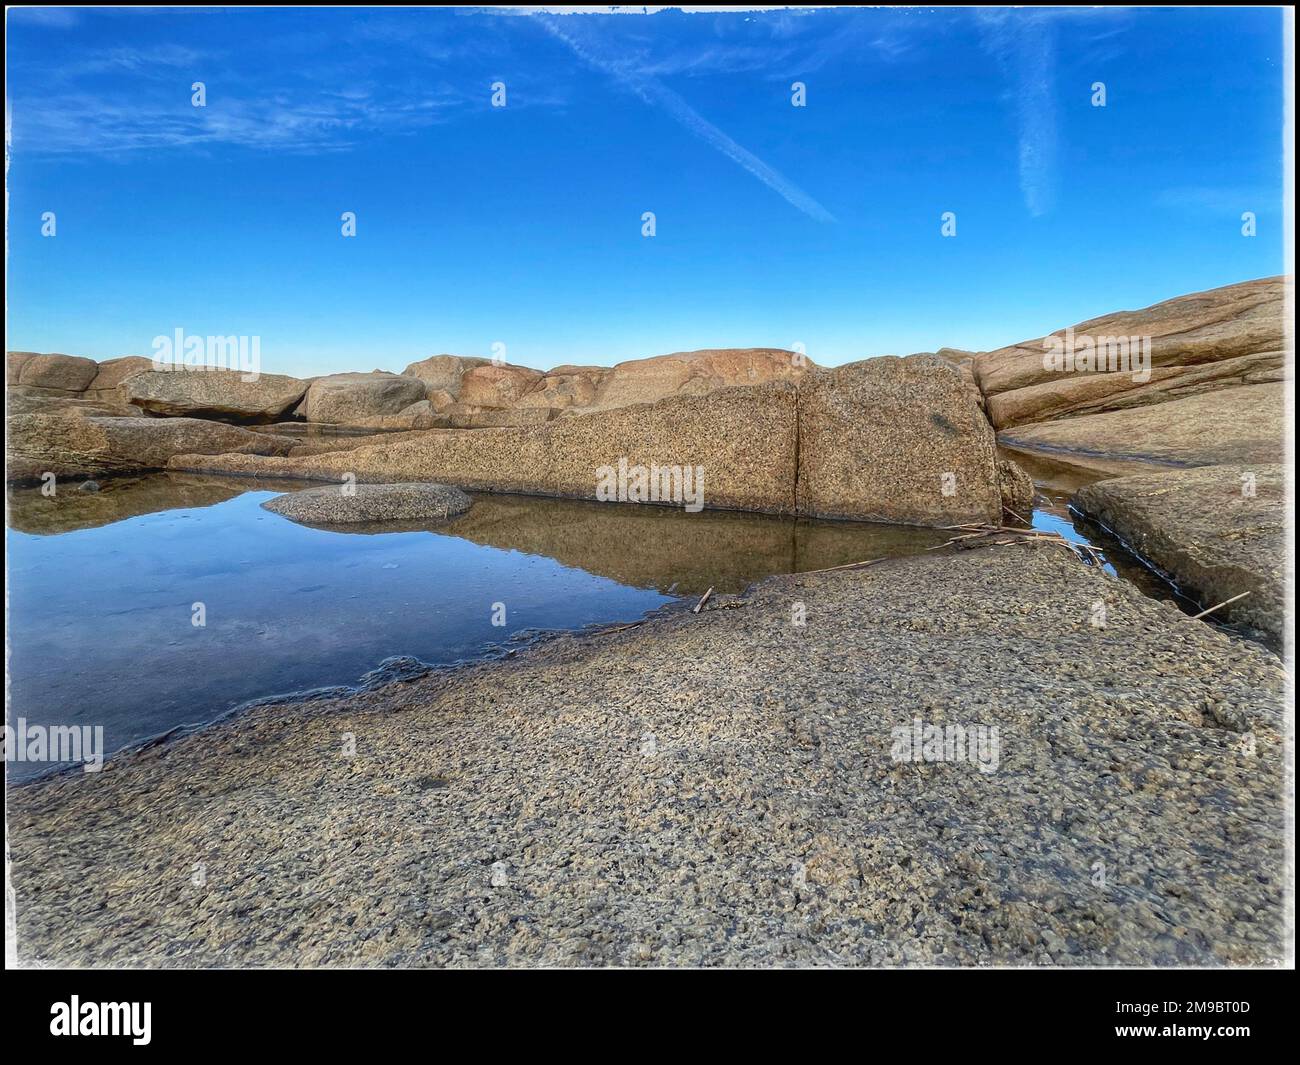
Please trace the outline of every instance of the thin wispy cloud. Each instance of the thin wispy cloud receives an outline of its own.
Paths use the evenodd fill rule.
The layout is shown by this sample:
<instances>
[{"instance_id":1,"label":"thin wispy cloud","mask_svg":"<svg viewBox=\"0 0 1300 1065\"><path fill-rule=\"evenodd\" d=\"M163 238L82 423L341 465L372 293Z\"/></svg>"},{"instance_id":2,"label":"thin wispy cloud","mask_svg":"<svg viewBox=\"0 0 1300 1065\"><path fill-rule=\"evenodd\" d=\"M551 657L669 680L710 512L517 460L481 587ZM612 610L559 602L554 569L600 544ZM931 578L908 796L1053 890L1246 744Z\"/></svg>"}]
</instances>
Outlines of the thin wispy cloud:
<instances>
[{"instance_id":1,"label":"thin wispy cloud","mask_svg":"<svg viewBox=\"0 0 1300 1065\"><path fill-rule=\"evenodd\" d=\"M553 36L564 43L587 64L607 74L625 88L639 96L648 104L661 109L691 133L740 166L781 196L794 207L818 222L833 222L835 217L811 196L702 116L681 96L627 61L602 53L578 40L555 15L540 14L533 17Z\"/></svg>"},{"instance_id":2,"label":"thin wispy cloud","mask_svg":"<svg viewBox=\"0 0 1300 1065\"><path fill-rule=\"evenodd\" d=\"M977 14L984 46L999 64L1007 81L1017 125L1019 184L1026 207L1032 216L1039 217L1049 212L1054 205L1058 179L1058 124L1052 73L1056 61L1053 21L1020 11L982 9Z\"/></svg>"}]
</instances>

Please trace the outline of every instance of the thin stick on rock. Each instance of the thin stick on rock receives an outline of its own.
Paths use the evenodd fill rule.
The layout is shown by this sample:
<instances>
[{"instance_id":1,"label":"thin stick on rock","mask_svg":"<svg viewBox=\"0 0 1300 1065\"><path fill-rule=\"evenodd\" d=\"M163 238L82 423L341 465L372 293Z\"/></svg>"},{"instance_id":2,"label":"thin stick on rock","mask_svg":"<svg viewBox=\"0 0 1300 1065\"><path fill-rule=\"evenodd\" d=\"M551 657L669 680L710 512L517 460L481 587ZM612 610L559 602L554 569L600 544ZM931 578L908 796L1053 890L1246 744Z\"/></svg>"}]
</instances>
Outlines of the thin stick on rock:
<instances>
[{"instance_id":1,"label":"thin stick on rock","mask_svg":"<svg viewBox=\"0 0 1300 1065\"><path fill-rule=\"evenodd\" d=\"M698 614L712 594L714 589L710 586L693 609L693 613Z\"/></svg>"},{"instance_id":2,"label":"thin stick on rock","mask_svg":"<svg viewBox=\"0 0 1300 1065\"><path fill-rule=\"evenodd\" d=\"M1197 620L1201 619L1225 606L1244 598L1251 593L1248 591L1239 594L1215 605L1193 616L1190 620Z\"/></svg>"}]
</instances>

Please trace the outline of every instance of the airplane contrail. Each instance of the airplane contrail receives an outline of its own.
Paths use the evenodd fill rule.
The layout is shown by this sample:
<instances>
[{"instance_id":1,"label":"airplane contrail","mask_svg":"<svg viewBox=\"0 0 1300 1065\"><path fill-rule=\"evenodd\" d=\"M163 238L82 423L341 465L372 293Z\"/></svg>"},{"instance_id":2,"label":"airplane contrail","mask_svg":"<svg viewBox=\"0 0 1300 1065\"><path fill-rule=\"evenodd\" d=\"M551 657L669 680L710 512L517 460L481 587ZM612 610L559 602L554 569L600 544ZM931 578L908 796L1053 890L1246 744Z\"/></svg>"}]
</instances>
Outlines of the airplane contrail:
<instances>
[{"instance_id":1,"label":"airplane contrail","mask_svg":"<svg viewBox=\"0 0 1300 1065\"><path fill-rule=\"evenodd\" d=\"M681 96L652 78L641 74L621 63L594 54L563 30L555 17L537 14L536 19L554 36L563 42L580 58L592 66L608 74L636 93L649 104L660 106L682 126L735 162L776 192L797 209L819 222L834 222L834 217L823 206L788 179L742 146L692 108Z\"/></svg>"}]
</instances>

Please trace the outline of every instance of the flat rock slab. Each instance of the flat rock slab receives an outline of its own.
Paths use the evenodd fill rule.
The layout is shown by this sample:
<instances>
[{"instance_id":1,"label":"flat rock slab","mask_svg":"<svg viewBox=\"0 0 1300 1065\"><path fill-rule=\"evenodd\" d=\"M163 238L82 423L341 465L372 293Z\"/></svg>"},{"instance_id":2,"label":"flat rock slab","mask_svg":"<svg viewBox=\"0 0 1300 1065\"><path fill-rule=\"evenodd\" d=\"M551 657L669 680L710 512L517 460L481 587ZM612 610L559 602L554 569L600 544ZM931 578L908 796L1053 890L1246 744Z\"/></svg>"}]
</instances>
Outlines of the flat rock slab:
<instances>
[{"instance_id":1,"label":"flat rock slab","mask_svg":"<svg viewBox=\"0 0 1300 1065\"><path fill-rule=\"evenodd\" d=\"M1153 405L1050 421L998 432L998 443L1013 449L1059 455L1066 460L1117 472L1134 463L1154 463L1172 466L1197 466L1236 463L1272 463L1282 461L1285 438L1283 384L1256 384L1196 395Z\"/></svg>"},{"instance_id":2,"label":"flat rock slab","mask_svg":"<svg viewBox=\"0 0 1300 1065\"><path fill-rule=\"evenodd\" d=\"M1075 505L1088 516L1100 522L1207 608L1248 591L1249 596L1216 612L1214 617L1253 628L1280 642L1282 634L1286 513L1284 471L1280 464L1221 465L1116 478L1083 487L1074 498Z\"/></svg>"},{"instance_id":3,"label":"flat rock slab","mask_svg":"<svg viewBox=\"0 0 1300 1065\"><path fill-rule=\"evenodd\" d=\"M324 525L394 521L430 521L445 520L463 513L473 505L470 497L458 488L434 483L396 483L392 484L345 484L325 486L277 496L261 505L266 509L303 524Z\"/></svg>"},{"instance_id":4,"label":"flat rock slab","mask_svg":"<svg viewBox=\"0 0 1300 1065\"><path fill-rule=\"evenodd\" d=\"M867 569L773 578L697 614L682 609L619 631L561 636L510 657L310 705L262 706L192 736L112 760L97 774L72 774L9 790L6 807L20 959L68 965L200 966L799 965L1279 965L1286 945L1285 670L1272 652L1192 619L1055 547L1019 545L885 562ZM999 727L997 759L906 761L895 757L896 734L923 724ZM191 882L196 861L206 862L206 884ZM1106 627L1095 627L1096 602L1106 604Z\"/></svg>"}]
</instances>

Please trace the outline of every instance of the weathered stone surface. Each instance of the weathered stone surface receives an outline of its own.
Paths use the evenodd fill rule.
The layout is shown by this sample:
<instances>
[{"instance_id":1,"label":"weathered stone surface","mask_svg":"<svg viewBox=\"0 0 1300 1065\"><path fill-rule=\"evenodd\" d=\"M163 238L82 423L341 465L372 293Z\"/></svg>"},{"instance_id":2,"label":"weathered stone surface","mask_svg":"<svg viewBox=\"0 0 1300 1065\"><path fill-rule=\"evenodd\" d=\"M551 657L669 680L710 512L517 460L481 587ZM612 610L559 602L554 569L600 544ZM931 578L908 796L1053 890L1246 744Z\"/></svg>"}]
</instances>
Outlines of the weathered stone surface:
<instances>
[{"instance_id":1,"label":"weathered stone surface","mask_svg":"<svg viewBox=\"0 0 1300 1065\"><path fill-rule=\"evenodd\" d=\"M441 354L408 365L402 372L403 376L412 376L424 381L432 399L432 392L445 392L449 396L448 403L459 397L462 378L467 371L476 367L489 364L489 359Z\"/></svg>"},{"instance_id":2,"label":"weathered stone surface","mask_svg":"<svg viewBox=\"0 0 1300 1065\"><path fill-rule=\"evenodd\" d=\"M327 702L259 708L193 736L110 761L94 778L70 773L7 793L19 960L66 966L381 966L1176 966L1285 965L1287 952L1286 671L1273 653L1230 637L1051 547L1017 547L888 561L865 570L769 579L743 599L669 615L618 632L560 637L510 658ZM898 761L893 737L919 717L926 726L998 727L997 760ZM198 905L187 873L192 855L222 874ZM342 730L358 737L358 758L338 757ZM1107 604L1107 629L1089 623L1098 599ZM793 604L806 607L808 625L791 627Z\"/></svg>"},{"instance_id":3,"label":"weathered stone surface","mask_svg":"<svg viewBox=\"0 0 1300 1065\"><path fill-rule=\"evenodd\" d=\"M1282 381L1285 352L1272 350L1191 366L1157 367L1150 372L1149 381L1136 381L1130 373L1059 374L1055 380L993 396L986 403L994 425L1008 427L1056 418L1131 408L1237 386Z\"/></svg>"},{"instance_id":4,"label":"weathered stone surface","mask_svg":"<svg viewBox=\"0 0 1300 1065\"><path fill-rule=\"evenodd\" d=\"M491 428L509 426L530 426L545 424L555 412L547 407L486 408L457 402L443 409L440 413L444 419L444 424L452 428Z\"/></svg>"},{"instance_id":5,"label":"weathered stone surface","mask_svg":"<svg viewBox=\"0 0 1300 1065\"><path fill-rule=\"evenodd\" d=\"M584 409L593 407L602 384L612 371L606 368L584 367L566 367L550 371L534 384L530 391L517 400L515 405L519 408L545 407L557 412L570 409Z\"/></svg>"},{"instance_id":6,"label":"weathered stone surface","mask_svg":"<svg viewBox=\"0 0 1300 1065\"><path fill-rule=\"evenodd\" d=\"M456 397L460 403L483 408L504 408L513 406L533 389L541 380L543 375L539 371L523 367L488 363L467 370L461 379L460 390Z\"/></svg>"},{"instance_id":7,"label":"weathered stone surface","mask_svg":"<svg viewBox=\"0 0 1300 1065\"><path fill-rule=\"evenodd\" d=\"M39 480L47 471L59 478L98 476L166 468L170 459L179 454L285 454L295 442L266 433L254 433L240 427L198 419L30 414L11 417L8 422L8 480L20 483Z\"/></svg>"},{"instance_id":8,"label":"weathered stone surface","mask_svg":"<svg viewBox=\"0 0 1300 1065\"><path fill-rule=\"evenodd\" d=\"M997 462L1000 496L1006 520L1019 519L1025 522L1030 521L1037 493L1032 477L1014 461L999 455Z\"/></svg>"},{"instance_id":9,"label":"weathered stone surface","mask_svg":"<svg viewBox=\"0 0 1300 1065\"><path fill-rule=\"evenodd\" d=\"M61 393L46 389L17 386L7 389L6 404L8 415L77 413L89 416L141 416L145 413L139 408L121 403L114 393L108 393L111 399L90 398L101 394L89 391L82 393Z\"/></svg>"},{"instance_id":10,"label":"weathered stone surface","mask_svg":"<svg viewBox=\"0 0 1300 1065\"><path fill-rule=\"evenodd\" d=\"M306 382L289 376L260 373L249 381L241 371L212 369L208 370L151 370L127 376L118 387L124 400L156 413L172 416L224 418L274 421L302 400L307 388Z\"/></svg>"},{"instance_id":11,"label":"weathered stone surface","mask_svg":"<svg viewBox=\"0 0 1300 1065\"><path fill-rule=\"evenodd\" d=\"M1003 513L994 432L957 371L933 354L904 357L882 357L818 372L804 379L799 388L799 508L806 515L940 525L968 522L1000 522Z\"/></svg>"},{"instance_id":12,"label":"weathered stone surface","mask_svg":"<svg viewBox=\"0 0 1300 1065\"><path fill-rule=\"evenodd\" d=\"M121 402L120 386L131 376L153 370L153 363L151 359L141 356L126 356L99 362L97 374L86 389L88 397Z\"/></svg>"},{"instance_id":13,"label":"weathered stone surface","mask_svg":"<svg viewBox=\"0 0 1300 1065\"><path fill-rule=\"evenodd\" d=\"M45 354L26 352L8 353L8 363L11 375L16 369L16 380L11 376L10 381L21 385L75 393L84 392L98 374L98 365L93 359L62 354Z\"/></svg>"},{"instance_id":14,"label":"weathered stone surface","mask_svg":"<svg viewBox=\"0 0 1300 1065\"><path fill-rule=\"evenodd\" d=\"M299 523L317 525L412 521L430 522L450 519L470 509L472 499L461 490L450 486L422 482L387 484L341 484L297 491L278 496L261 504L264 508Z\"/></svg>"},{"instance_id":15,"label":"weathered stone surface","mask_svg":"<svg viewBox=\"0 0 1300 1065\"><path fill-rule=\"evenodd\" d=\"M601 380L592 408L605 409L656 401L671 396L701 395L719 388L741 385L758 385L777 380L797 381L815 366L810 360L793 352L779 349L704 349L623 362L614 366Z\"/></svg>"},{"instance_id":16,"label":"weathered stone surface","mask_svg":"<svg viewBox=\"0 0 1300 1065\"><path fill-rule=\"evenodd\" d=\"M356 418L349 422L349 426L388 430L411 430L447 427L452 424L449 418L435 411L429 400L422 400L413 404L396 414L378 415Z\"/></svg>"},{"instance_id":17,"label":"weathered stone surface","mask_svg":"<svg viewBox=\"0 0 1300 1065\"><path fill-rule=\"evenodd\" d=\"M372 373L348 373L329 375L312 380L296 413L312 422L351 424L368 417L398 414L412 405L428 398L427 385L420 378L376 372Z\"/></svg>"},{"instance_id":18,"label":"weathered stone surface","mask_svg":"<svg viewBox=\"0 0 1300 1065\"><path fill-rule=\"evenodd\" d=\"M1076 347L1089 338L1097 347L1110 338L1151 337L1153 366L1159 370L1148 383L1135 382L1127 372L1059 372L1044 367L1045 337L981 354L975 360L976 379L988 399L989 413L998 429L1082 411L1099 412L1123 406L1163 402L1195 390L1227 386L1274 371L1280 363L1277 354L1285 349L1285 298L1291 284L1289 277L1271 277L1178 297L1141 310L1112 313L1072 326ZM1252 360L1218 371L1204 369L1189 375L1187 369L1249 356ZM1053 335L1065 337L1064 329Z\"/></svg>"},{"instance_id":19,"label":"weathered stone surface","mask_svg":"<svg viewBox=\"0 0 1300 1065\"><path fill-rule=\"evenodd\" d=\"M1286 509L1284 468L1277 464L1210 466L1103 480L1083 488L1073 498L1078 509L1110 529L1136 552L1208 608L1247 591L1249 596L1215 613L1216 618L1251 627L1280 642L1284 620L1284 563L1286 556Z\"/></svg>"},{"instance_id":20,"label":"weathered stone surface","mask_svg":"<svg viewBox=\"0 0 1300 1065\"><path fill-rule=\"evenodd\" d=\"M343 473L353 472L361 482L433 481L472 489L595 498L601 466L617 467L621 457L631 466L702 466L704 503L708 507L791 513L795 504L796 405L794 387L783 381L764 386L721 390L703 396L675 398L653 405L583 414L533 427L428 431L391 444L383 442L341 453L283 459L262 459L243 456L179 457L173 468L338 480Z\"/></svg>"},{"instance_id":21,"label":"weathered stone surface","mask_svg":"<svg viewBox=\"0 0 1300 1065\"><path fill-rule=\"evenodd\" d=\"M1208 465L1241 462L1265 463L1281 461L1284 444L1284 404L1281 386L1262 383L1196 395L1159 404L1017 427L999 432L998 441L1005 447L1058 454L1069 460L1102 470L1121 472L1133 462L1178 465Z\"/></svg>"}]
</instances>

